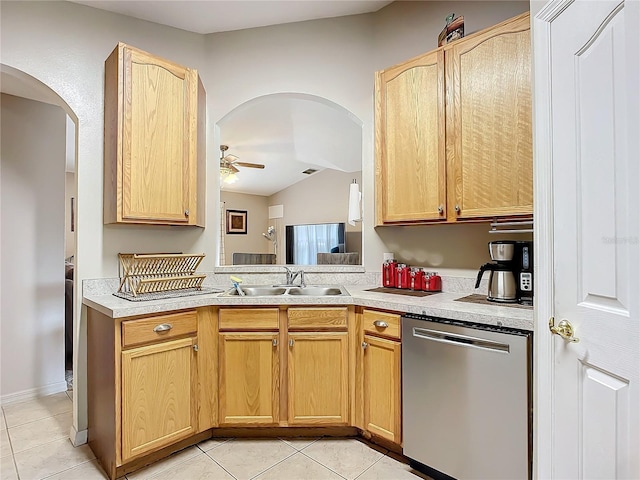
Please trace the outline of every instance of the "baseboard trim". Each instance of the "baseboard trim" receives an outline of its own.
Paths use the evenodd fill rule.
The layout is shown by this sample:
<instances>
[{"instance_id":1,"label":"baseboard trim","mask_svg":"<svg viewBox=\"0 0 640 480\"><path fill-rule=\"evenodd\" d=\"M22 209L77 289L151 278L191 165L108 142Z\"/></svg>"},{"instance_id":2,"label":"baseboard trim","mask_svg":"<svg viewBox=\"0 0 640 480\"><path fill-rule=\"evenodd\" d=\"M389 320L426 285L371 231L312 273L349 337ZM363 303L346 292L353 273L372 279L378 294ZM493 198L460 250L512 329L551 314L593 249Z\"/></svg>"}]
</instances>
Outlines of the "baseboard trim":
<instances>
[{"instance_id":1,"label":"baseboard trim","mask_svg":"<svg viewBox=\"0 0 640 480\"><path fill-rule=\"evenodd\" d=\"M88 430L86 429L78 432L73 424L70 429L69 438L75 448L88 442Z\"/></svg>"},{"instance_id":2,"label":"baseboard trim","mask_svg":"<svg viewBox=\"0 0 640 480\"><path fill-rule=\"evenodd\" d=\"M4 406L5 405L26 401L49 395L62 392L66 392L67 388L67 383L64 381L44 386L5 395L0 396L0 404Z\"/></svg>"}]
</instances>

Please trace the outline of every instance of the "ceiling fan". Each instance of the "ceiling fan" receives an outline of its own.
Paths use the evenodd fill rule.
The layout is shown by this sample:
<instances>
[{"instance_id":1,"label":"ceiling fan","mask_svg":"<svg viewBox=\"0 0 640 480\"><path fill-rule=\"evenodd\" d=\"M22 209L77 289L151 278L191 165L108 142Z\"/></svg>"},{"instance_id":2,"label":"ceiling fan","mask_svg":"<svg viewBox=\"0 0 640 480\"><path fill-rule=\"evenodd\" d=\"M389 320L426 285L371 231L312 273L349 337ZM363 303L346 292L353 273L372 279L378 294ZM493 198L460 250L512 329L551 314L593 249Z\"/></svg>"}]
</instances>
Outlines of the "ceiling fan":
<instances>
[{"instance_id":1,"label":"ceiling fan","mask_svg":"<svg viewBox=\"0 0 640 480\"><path fill-rule=\"evenodd\" d=\"M226 182L227 183L233 183L238 179L234 175L239 172L238 167L243 167L264 169L266 165L254 163L241 162L237 156L230 154L225 154L229 147L226 145L220 145L221 154L220 163L221 174ZM231 181L227 181L227 179L232 176L233 176Z\"/></svg>"}]
</instances>

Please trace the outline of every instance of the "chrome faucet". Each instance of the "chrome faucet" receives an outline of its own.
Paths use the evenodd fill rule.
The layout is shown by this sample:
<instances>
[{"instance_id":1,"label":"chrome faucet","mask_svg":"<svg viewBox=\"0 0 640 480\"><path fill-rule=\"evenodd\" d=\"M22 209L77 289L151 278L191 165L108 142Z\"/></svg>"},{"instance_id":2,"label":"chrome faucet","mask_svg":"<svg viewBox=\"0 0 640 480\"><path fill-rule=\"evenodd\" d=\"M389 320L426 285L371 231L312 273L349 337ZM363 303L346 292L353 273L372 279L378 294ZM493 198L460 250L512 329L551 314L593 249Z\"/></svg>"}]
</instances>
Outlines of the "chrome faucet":
<instances>
[{"instance_id":1,"label":"chrome faucet","mask_svg":"<svg viewBox=\"0 0 640 480\"><path fill-rule=\"evenodd\" d=\"M302 269L294 271L287 267L284 267L286 271L286 285L293 286L296 279L299 277L300 282L299 286L304 287L306 286L304 278L304 272Z\"/></svg>"}]
</instances>

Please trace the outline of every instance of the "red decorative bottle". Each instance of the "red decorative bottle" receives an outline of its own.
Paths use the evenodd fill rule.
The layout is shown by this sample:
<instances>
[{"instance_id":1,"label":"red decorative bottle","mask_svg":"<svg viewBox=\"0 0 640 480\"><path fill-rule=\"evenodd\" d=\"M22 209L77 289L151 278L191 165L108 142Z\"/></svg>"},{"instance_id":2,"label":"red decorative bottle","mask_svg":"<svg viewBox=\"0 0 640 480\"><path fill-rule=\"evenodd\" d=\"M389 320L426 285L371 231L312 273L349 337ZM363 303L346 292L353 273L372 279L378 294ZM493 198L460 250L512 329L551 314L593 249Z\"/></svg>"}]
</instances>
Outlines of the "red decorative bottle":
<instances>
[{"instance_id":1,"label":"red decorative bottle","mask_svg":"<svg viewBox=\"0 0 640 480\"><path fill-rule=\"evenodd\" d=\"M388 260L383 263L382 268L382 283L384 287L395 287L397 283L397 262L394 260Z\"/></svg>"}]
</instances>

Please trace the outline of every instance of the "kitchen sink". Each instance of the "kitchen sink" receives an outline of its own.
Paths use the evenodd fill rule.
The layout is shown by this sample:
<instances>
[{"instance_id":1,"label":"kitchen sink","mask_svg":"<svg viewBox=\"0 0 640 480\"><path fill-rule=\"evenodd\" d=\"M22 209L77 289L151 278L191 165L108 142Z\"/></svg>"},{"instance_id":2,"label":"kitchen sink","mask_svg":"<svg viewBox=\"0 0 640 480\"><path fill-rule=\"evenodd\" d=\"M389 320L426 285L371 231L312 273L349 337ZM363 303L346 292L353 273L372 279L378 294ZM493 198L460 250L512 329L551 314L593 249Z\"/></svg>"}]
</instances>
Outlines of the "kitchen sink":
<instances>
[{"instance_id":1,"label":"kitchen sink","mask_svg":"<svg viewBox=\"0 0 640 480\"><path fill-rule=\"evenodd\" d=\"M318 287L310 286L308 287L298 287L290 288L287 293L290 295L299 295L320 296L343 295L342 289L338 287Z\"/></svg>"},{"instance_id":2,"label":"kitchen sink","mask_svg":"<svg viewBox=\"0 0 640 480\"><path fill-rule=\"evenodd\" d=\"M239 285L246 296L281 296L292 295L315 296L349 296L348 292L341 286L274 286L246 285L248 286ZM221 296L240 296L235 288L233 288L219 295Z\"/></svg>"},{"instance_id":3,"label":"kitchen sink","mask_svg":"<svg viewBox=\"0 0 640 480\"><path fill-rule=\"evenodd\" d=\"M240 285L240 287L246 296L262 296L281 295L285 294L287 289L282 287L256 286L244 286ZM238 292L234 289L227 293L238 295Z\"/></svg>"}]
</instances>

